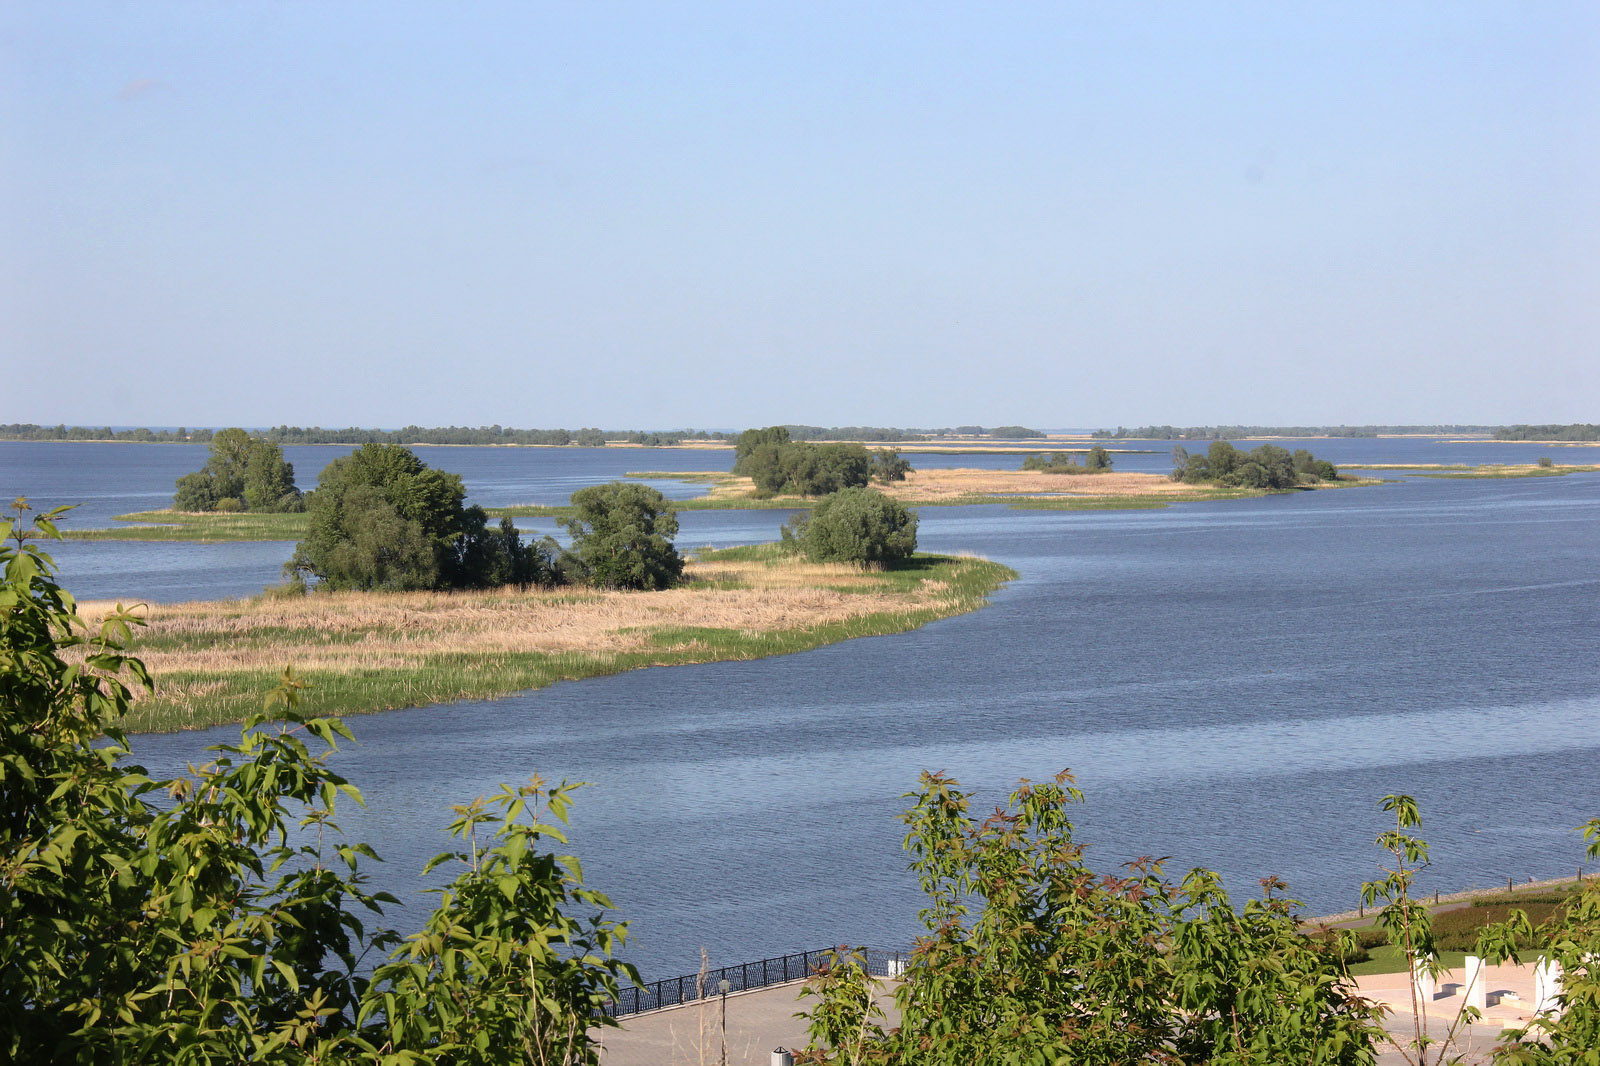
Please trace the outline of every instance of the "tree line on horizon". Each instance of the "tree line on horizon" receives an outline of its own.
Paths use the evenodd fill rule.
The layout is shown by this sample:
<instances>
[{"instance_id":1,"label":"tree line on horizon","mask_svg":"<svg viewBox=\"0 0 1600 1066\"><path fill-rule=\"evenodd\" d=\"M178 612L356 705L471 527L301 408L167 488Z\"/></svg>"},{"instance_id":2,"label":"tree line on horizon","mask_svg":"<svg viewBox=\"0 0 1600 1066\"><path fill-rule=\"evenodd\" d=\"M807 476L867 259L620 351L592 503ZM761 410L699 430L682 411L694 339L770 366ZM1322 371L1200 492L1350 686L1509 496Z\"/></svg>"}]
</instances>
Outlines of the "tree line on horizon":
<instances>
[{"instance_id":1,"label":"tree line on horizon","mask_svg":"<svg viewBox=\"0 0 1600 1066\"><path fill-rule=\"evenodd\" d=\"M256 435L278 444L349 444L380 443L458 445L487 445L505 444L600 447L612 441L649 446L673 446L688 440L732 441L743 431L681 429L668 431L577 429L515 429L495 425L483 427L405 427L395 430L348 427L339 429L282 425L258 430ZM1095 430L1090 436L1101 439L1208 440L1262 436L1368 438L1383 434L1491 434L1499 440L1600 441L1600 424L1453 425L1269 426L1227 425L1183 427L1161 425ZM786 424L793 440L826 441L904 442L975 437L1024 440L1044 438L1044 432L1018 425L988 427L973 425L929 429L859 426L828 427ZM117 441L159 443L207 443L218 430L211 427L154 429L0 423L0 441Z\"/></svg>"},{"instance_id":2,"label":"tree line on horizon","mask_svg":"<svg viewBox=\"0 0 1600 1066\"><path fill-rule=\"evenodd\" d=\"M528 445L601 447L613 442L659 447L674 446L689 440L735 441L742 431L684 429L667 431L579 429L515 429L496 424L478 427L423 427L411 425L395 430L349 427L343 429L281 425L257 430L253 435L273 443L302 445L386 443L408 445ZM995 439L1037 439L1045 436L1044 432L1017 425L989 427L974 425L929 430L863 426L826 427L794 424L784 426L794 440L890 442L985 436ZM0 425L0 440L27 441L116 441L158 443L208 443L219 429L208 427L167 429L95 427L12 423Z\"/></svg>"},{"instance_id":3,"label":"tree line on horizon","mask_svg":"<svg viewBox=\"0 0 1600 1066\"><path fill-rule=\"evenodd\" d=\"M1384 434L1477 434L1494 432L1498 435L1505 427L1475 425L1258 426L1232 425L1178 427L1170 425L1148 425L1130 429L1119 425L1115 430L1103 429L1093 432L1092 437L1103 439L1186 440L1224 440L1265 436L1297 437L1369 438Z\"/></svg>"},{"instance_id":4,"label":"tree line on horizon","mask_svg":"<svg viewBox=\"0 0 1600 1066\"><path fill-rule=\"evenodd\" d=\"M1495 429L1496 440L1517 441L1600 441L1600 424L1536 425L1519 424Z\"/></svg>"}]
</instances>

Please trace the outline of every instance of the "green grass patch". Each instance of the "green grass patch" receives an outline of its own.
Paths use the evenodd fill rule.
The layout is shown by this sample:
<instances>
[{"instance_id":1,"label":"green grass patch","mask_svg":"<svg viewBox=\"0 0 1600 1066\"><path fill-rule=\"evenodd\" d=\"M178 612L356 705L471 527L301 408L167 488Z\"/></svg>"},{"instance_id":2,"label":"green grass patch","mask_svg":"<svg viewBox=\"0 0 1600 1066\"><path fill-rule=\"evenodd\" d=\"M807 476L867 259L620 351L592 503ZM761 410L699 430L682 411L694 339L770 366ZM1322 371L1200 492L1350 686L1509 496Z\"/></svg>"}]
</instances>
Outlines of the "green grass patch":
<instances>
[{"instance_id":1,"label":"green grass patch","mask_svg":"<svg viewBox=\"0 0 1600 1066\"><path fill-rule=\"evenodd\" d=\"M298 541L304 537L309 522L305 513L274 514L241 512L223 513L195 513L158 510L117 515L113 520L134 524L103 529L62 530L65 539L95 541L187 541L205 543L251 541Z\"/></svg>"}]
</instances>

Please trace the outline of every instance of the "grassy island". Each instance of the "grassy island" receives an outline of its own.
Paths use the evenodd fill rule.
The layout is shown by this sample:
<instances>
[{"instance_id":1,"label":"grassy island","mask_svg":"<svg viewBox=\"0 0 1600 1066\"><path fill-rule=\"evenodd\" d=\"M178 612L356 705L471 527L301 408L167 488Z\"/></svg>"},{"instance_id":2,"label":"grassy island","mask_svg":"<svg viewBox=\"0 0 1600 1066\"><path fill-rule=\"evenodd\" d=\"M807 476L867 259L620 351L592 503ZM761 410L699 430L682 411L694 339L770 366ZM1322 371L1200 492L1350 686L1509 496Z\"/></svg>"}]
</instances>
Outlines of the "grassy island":
<instances>
[{"instance_id":1,"label":"grassy island","mask_svg":"<svg viewBox=\"0 0 1600 1066\"><path fill-rule=\"evenodd\" d=\"M908 506L1006 504L1018 509L1089 510L1159 508L1172 503L1257 497L1269 494L1268 490L1181 483L1159 474L1106 471L1068 477L1045 471L944 468L910 471L903 480L873 486ZM720 472L634 472L628 477L681 480L708 486L705 496L674 502L678 510L809 508L816 500L807 497L783 495L760 497L751 478ZM1307 488L1329 488L1377 484L1378 480L1344 477ZM529 506L502 509L510 515L525 516L557 514L560 508Z\"/></svg>"},{"instance_id":2,"label":"grassy island","mask_svg":"<svg viewBox=\"0 0 1600 1066\"><path fill-rule=\"evenodd\" d=\"M1051 473L958 468L910 471L905 481L874 486L908 506L1006 504L1016 509L1091 510L1163 508L1173 503L1248 498L1270 494L1265 490L1179 483L1154 473L1105 472L1069 479ZM62 531L67 539L97 541L162 541L208 543L243 541L296 541L305 538L308 519L304 513L209 513L157 510L116 515L114 520L128 524L110 528ZM703 496L673 502L676 510L792 510L812 507L816 498L788 495L760 497L751 478L718 471L669 472L641 471L626 475L636 479L681 481L707 486ZM490 518L568 518L573 512L571 506L530 503L485 509ZM1380 484L1381 479L1344 476L1309 488L1321 489ZM1533 476L1552 472L1532 467L1534 474L1462 474L1458 476ZM1555 472L1566 473L1593 467L1557 467ZM1457 476L1448 468L1441 468L1441 476Z\"/></svg>"},{"instance_id":3,"label":"grassy island","mask_svg":"<svg viewBox=\"0 0 1600 1066\"><path fill-rule=\"evenodd\" d=\"M382 593L352 592L151 606L143 611L149 626L135 631L131 651L146 662L157 682L156 693L138 700L123 726L131 731L171 731L239 721L257 708L288 665L313 686L304 697L308 711L349 714L501 696L550 684L649 666L750 659L796 652L856 637L897 633L977 608L1016 572L1000 564L973 557L918 555L888 571L861 570L847 565L807 563L782 553L776 545L702 552L690 560L683 587L657 592L606 592L571 588L453 592ZM94 621L109 605L80 604L85 620Z\"/></svg>"}]
</instances>

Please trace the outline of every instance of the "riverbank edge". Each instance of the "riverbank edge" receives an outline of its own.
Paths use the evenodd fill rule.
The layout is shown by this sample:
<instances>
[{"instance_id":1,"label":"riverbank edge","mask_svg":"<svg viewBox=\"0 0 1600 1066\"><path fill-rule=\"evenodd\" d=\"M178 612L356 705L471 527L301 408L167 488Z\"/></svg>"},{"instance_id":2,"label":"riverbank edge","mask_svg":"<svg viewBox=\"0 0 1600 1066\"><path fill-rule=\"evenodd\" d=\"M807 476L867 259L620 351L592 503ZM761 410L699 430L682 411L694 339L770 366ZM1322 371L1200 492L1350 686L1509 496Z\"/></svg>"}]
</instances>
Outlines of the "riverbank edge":
<instances>
[{"instance_id":1,"label":"riverbank edge","mask_svg":"<svg viewBox=\"0 0 1600 1066\"><path fill-rule=\"evenodd\" d=\"M1006 565L975 556L917 553L913 569L862 572L881 581L883 587L921 595L914 603L891 610L870 611L841 620L759 630L642 626L656 645L636 652L575 652L460 651L421 657L408 666L346 671L296 670L298 678L310 684L301 701L306 713L345 716L505 697L555 684L650 667L751 660L806 651L860 637L895 635L987 606L991 594L1021 575ZM138 701L119 725L128 733L176 732L241 722L260 707L261 699L280 681L282 665L271 669L228 671L171 671L157 676L157 694ZM699 552L697 560L759 560L770 566L782 566L775 544ZM176 692L203 692L187 711L160 696L163 685ZM825 576L814 581L817 589L835 588ZM707 591L726 590L726 582L708 582ZM140 655L137 632L129 652ZM570 590L573 597L589 596L590 590ZM622 595L648 597L649 591Z\"/></svg>"}]
</instances>

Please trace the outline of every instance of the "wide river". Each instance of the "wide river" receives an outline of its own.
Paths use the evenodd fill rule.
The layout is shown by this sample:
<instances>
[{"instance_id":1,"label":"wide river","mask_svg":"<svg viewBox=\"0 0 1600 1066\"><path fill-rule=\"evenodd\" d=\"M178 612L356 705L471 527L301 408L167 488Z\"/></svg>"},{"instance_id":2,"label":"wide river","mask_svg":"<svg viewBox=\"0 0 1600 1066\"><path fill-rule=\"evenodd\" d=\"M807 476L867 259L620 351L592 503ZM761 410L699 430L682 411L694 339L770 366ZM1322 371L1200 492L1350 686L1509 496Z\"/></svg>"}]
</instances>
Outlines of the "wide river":
<instances>
[{"instance_id":1,"label":"wide river","mask_svg":"<svg viewBox=\"0 0 1600 1066\"><path fill-rule=\"evenodd\" d=\"M1406 478L1385 486L1126 512L1033 512L995 506L923 509L920 541L927 550L977 552L1021 572L984 610L897 636L865 639L771 660L655 669L561 685L505 699L360 717L334 765L366 793L367 809L340 811L347 834L372 842L386 860L379 881L413 900L422 861L443 847L449 806L536 773L594 783L579 796L573 838L590 884L610 893L634 932L629 954L651 978L693 971L702 944L723 964L842 942L898 947L915 935L918 898L900 849L902 796L924 768L945 770L995 802L1019 779L1073 768L1087 796L1076 823L1093 861L1106 870L1139 855L1171 856L1170 872L1213 866L1241 898L1266 874L1284 877L1313 913L1354 907L1361 881L1376 875L1381 796L1403 790L1419 797L1435 862L1424 878L1425 891L1573 874L1583 857L1573 826L1600 812L1600 594L1600 473L1555 478L1477 481ZM176 477L203 464L201 446L0 443L0 492L41 504L82 503L73 523L102 526L112 514L164 505ZM76 543L56 547L65 585L81 597L168 600L248 595L272 580L293 546ZM479 503L561 502L573 489L636 470L727 468L730 453L667 450L419 448L428 463L461 473ZM1316 441L1307 446L1336 462L1526 462L1539 453L1589 463L1600 450L1407 439ZM772 540L784 512L686 512L680 547ZM170 774L236 730L136 738L140 762ZM342 448L288 448L303 487ZM1168 470L1168 444L1119 457L1118 469ZM1016 466L1015 457L923 456L918 466ZM403 929L417 921L414 905L392 916ZM678 497L698 490L663 482Z\"/></svg>"}]
</instances>

